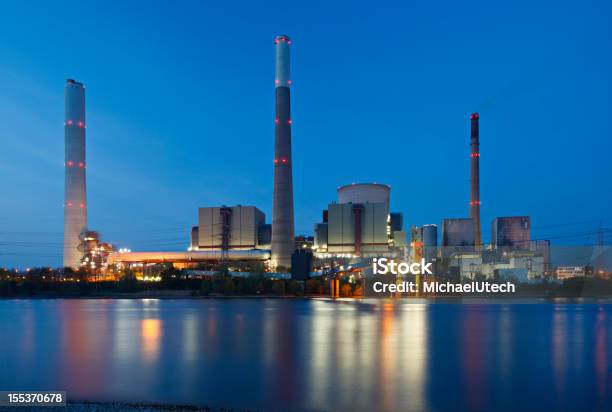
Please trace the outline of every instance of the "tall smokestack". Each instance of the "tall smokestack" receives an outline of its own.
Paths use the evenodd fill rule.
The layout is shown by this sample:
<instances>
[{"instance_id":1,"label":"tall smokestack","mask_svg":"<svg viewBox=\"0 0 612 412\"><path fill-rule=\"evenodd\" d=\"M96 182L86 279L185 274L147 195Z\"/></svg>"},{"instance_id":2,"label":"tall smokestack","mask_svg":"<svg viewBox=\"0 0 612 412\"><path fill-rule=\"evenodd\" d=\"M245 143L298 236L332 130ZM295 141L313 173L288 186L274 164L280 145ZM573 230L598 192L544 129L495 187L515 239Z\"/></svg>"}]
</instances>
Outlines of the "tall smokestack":
<instances>
[{"instance_id":1,"label":"tall smokestack","mask_svg":"<svg viewBox=\"0 0 612 412\"><path fill-rule=\"evenodd\" d=\"M291 256L294 251L294 223L292 171L291 136L290 96L290 46L291 42L288 36L282 35L275 38L276 58L275 82L276 102L275 135L274 180L274 187L271 246L271 263L272 267L282 266L287 267L291 266Z\"/></svg>"},{"instance_id":2,"label":"tall smokestack","mask_svg":"<svg viewBox=\"0 0 612 412\"><path fill-rule=\"evenodd\" d=\"M472 113L470 117L471 121L471 151L470 155L471 159L471 176L470 180L471 184L470 207L470 217L472 218L474 225L474 231L475 245L477 250L480 250L482 244L481 235L480 212L480 203L479 180L479 159L480 155L479 148L479 113Z\"/></svg>"},{"instance_id":3,"label":"tall smokestack","mask_svg":"<svg viewBox=\"0 0 612 412\"><path fill-rule=\"evenodd\" d=\"M86 126L85 119L85 90L82 83L67 79L65 87L65 188L64 211L64 244L63 267L79 267L82 254L78 249L80 242L79 237L82 231L86 229L87 223L86 180L85 131Z\"/></svg>"}]
</instances>

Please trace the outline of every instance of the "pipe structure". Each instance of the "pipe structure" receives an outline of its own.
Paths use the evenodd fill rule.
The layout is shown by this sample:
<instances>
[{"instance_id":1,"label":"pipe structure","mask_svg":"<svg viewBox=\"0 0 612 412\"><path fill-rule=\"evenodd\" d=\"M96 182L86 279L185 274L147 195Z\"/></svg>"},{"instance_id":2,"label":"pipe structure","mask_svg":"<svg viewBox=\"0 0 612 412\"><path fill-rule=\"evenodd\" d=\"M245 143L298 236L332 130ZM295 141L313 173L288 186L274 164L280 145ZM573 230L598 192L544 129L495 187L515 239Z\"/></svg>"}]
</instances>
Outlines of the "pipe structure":
<instances>
[{"instance_id":1,"label":"pipe structure","mask_svg":"<svg viewBox=\"0 0 612 412\"><path fill-rule=\"evenodd\" d=\"M275 81L276 104L275 131L274 182L271 246L271 264L273 268L280 266L287 268L291 266L291 256L295 249L294 236L294 219L292 173L291 132L290 97L290 47L291 41L289 37L285 35L276 36L275 43L276 54Z\"/></svg>"},{"instance_id":2,"label":"pipe structure","mask_svg":"<svg viewBox=\"0 0 612 412\"><path fill-rule=\"evenodd\" d=\"M269 250L261 250L229 251L216 250L212 251L156 252L114 252L109 254L107 262L110 265L118 263L181 263L204 262L217 262L225 260L236 261L264 261L270 259L270 254Z\"/></svg>"},{"instance_id":3,"label":"pipe structure","mask_svg":"<svg viewBox=\"0 0 612 412\"><path fill-rule=\"evenodd\" d=\"M480 207L481 203L480 199L479 182L479 160L480 156L479 147L479 113L473 113L470 115L471 123L470 155L471 161L471 175L470 182L471 186L470 195L470 217L472 218L474 226L474 238L476 250L480 250L482 245L480 217Z\"/></svg>"},{"instance_id":4,"label":"pipe structure","mask_svg":"<svg viewBox=\"0 0 612 412\"><path fill-rule=\"evenodd\" d=\"M85 141L85 89L82 83L68 78L65 87L65 121L64 125L65 139L65 185L64 208L64 237L63 266L75 268L80 266L82 253L78 248L80 243L80 235L87 227L86 171Z\"/></svg>"}]
</instances>

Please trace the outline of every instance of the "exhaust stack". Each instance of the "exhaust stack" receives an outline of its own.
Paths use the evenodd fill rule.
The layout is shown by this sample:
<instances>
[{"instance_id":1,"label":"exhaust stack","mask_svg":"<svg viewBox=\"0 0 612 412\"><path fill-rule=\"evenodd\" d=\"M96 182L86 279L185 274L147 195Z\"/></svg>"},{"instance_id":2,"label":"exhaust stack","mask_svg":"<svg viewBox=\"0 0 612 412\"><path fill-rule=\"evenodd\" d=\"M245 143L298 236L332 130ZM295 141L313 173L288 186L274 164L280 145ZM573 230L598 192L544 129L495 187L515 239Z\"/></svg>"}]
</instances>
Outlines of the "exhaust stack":
<instances>
[{"instance_id":1,"label":"exhaust stack","mask_svg":"<svg viewBox=\"0 0 612 412\"><path fill-rule=\"evenodd\" d=\"M291 133L290 94L290 46L291 42L288 36L280 35L275 38L276 58L276 73L275 82L276 102L275 133L274 180L274 187L272 221L271 250L271 267L283 266L287 268L291 266L291 256L295 249L294 242L294 220L292 174Z\"/></svg>"},{"instance_id":2,"label":"exhaust stack","mask_svg":"<svg viewBox=\"0 0 612 412\"><path fill-rule=\"evenodd\" d=\"M479 148L479 113L472 113L470 117L471 121L471 136L470 149L471 165L471 176L470 181L471 185L470 204L470 217L472 218L474 226L474 237L476 250L480 250L482 246L480 216L480 207L479 176L479 159L480 155Z\"/></svg>"},{"instance_id":3,"label":"exhaust stack","mask_svg":"<svg viewBox=\"0 0 612 412\"><path fill-rule=\"evenodd\" d=\"M86 171L85 140L85 89L82 83L68 78L65 87L65 186L64 211L64 237L63 266L75 268L80 266L82 252L78 250L80 242L80 235L87 227Z\"/></svg>"}]
</instances>

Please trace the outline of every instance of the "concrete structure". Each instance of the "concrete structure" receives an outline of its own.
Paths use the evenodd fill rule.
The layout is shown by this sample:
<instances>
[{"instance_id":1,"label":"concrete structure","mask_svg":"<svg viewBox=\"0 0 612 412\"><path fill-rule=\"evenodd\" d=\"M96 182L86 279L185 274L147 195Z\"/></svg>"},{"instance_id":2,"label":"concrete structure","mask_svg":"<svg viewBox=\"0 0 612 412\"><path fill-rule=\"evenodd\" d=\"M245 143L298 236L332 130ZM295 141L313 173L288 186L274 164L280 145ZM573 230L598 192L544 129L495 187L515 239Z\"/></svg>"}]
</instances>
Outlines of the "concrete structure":
<instances>
[{"instance_id":1,"label":"concrete structure","mask_svg":"<svg viewBox=\"0 0 612 412\"><path fill-rule=\"evenodd\" d=\"M499 217L493 220L492 225L492 229L491 244L494 249L529 250L530 248L530 218L527 216L516 216L514 217Z\"/></svg>"},{"instance_id":2,"label":"concrete structure","mask_svg":"<svg viewBox=\"0 0 612 412\"><path fill-rule=\"evenodd\" d=\"M441 238L442 256L447 257L456 252L463 252L474 251L475 247L474 226L472 218L448 218L443 220Z\"/></svg>"},{"instance_id":3,"label":"concrete structure","mask_svg":"<svg viewBox=\"0 0 612 412\"><path fill-rule=\"evenodd\" d=\"M78 249L80 242L80 234L87 229L86 167L85 132L86 127L85 112L85 89L82 83L67 79L65 87L65 121L64 125L65 139L65 185L64 208L64 233L63 266L75 268L80 266L83 253Z\"/></svg>"},{"instance_id":4,"label":"concrete structure","mask_svg":"<svg viewBox=\"0 0 612 412\"><path fill-rule=\"evenodd\" d=\"M529 242L529 250L538 254L542 256L544 260L544 271L549 273L550 269L551 258L550 251L550 240L533 240Z\"/></svg>"},{"instance_id":5,"label":"concrete structure","mask_svg":"<svg viewBox=\"0 0 612 412\"><path fill-rule=\"evenodd\" d=\"M337 187L338 202L329 204L328 209L323 212L323 222L315 225L315 236L314 247L317 254L359 256L377 256L389 252L394 246L406 246L405 234L402 230L402 216L398 213L389 213L390 187L384 184L370 183L360 183ZM398 240L396 245L394 241L397 234Z\"/></svg>"},{"instance_id":6,"label":"concrete structure","mask_svg":"<svg viewBox=\"0 0 612 412\"><path fill-rule=\"evenodd\" d=\"M289 267L291 263L291 256L294 250L294 221L292 171L291 134L290 89L291 82L290 75L290 40L288 36L283 35L276 37L276 75L275 79L276 101L275 134L274 177L274 185L271 246L272 251L271 266L275 267L280 266Z\"/></svg>"},{"instance_id":7,"label":"concrete structure","mask_svg":"<svg viewBox=\"0 0 612 412\"><path fill-rule=\"evenodd\" d=\"M437 251L437 225L433 224L426 224L421 227L422 234L423 248L423 256L429 263L436 257Z\"/></svg>"},{"instance_id":8,"label":"concrete structure","mask_svg":"<svg viewBox=\"0 0 612 412\"><path fill-rule=\"evenodd\" d=\"M328 223L316 223L314 231L314 249L316 250L327 251L328 247Z\"/></svg>"},{"instance_id":9,"label":"concrete structure","mask_svg":"<svg viewBox=\"0 0 612 412\"><path fill-rule=\"evenodd\" d=\"M337 203L328 205L328 252L335 254L354 254L358 256L380 252L387 252L389 248L388 219L389 213L388 203L342 204Z\"/></svg>"},{"instance_id":10,"label":"concrete structure","mask_svg":"<svg viewBox=\"0 0 612 412\"><path fill-rule=\"evenodd\" d=\"M198 244L196 250L219 250L223 251L236 250L249 250L259 248L259 233L260 229L265 223L265 216L260 210L253 206L238 206L228 207L211 207L199 208Z\"/></svg>"},{"instance_id":11,"label":"concrete structure","mask_svg":"<svg viewBox=\"0 0 612 412\"><path fill-rule=\"evenodd\" d=\"M189 250L196 250L198 249L199 237L199 226L192 226L190 234L190 243Z\"/></svg>"},{"instance_id":12,"label":"concrete structure","mask_svg":"<svg viewBox=\"0 0 612 412\"><path fill-rule=\"evenodd\" d=\"M389 206L390 198L390 186L376 183L353 183L353 184L341 186L337 188L338 203L344 204L349 203L385 203Z\"/></svg>"},{"instance_id":13,"label":"concrete structure","mask_svg":"<svg viewBox=\"0 0 612 412\"><path fill-rule=\"evenodd\" d=\"M479 160L480 156L479 145L479 113L474 113L470 115L471 123L471 135L470 144L471 172L470 183L471 187L470 194L470 216L473 222L474 228L474 240L476 249L479 250L482 245L481 231L480 214L480 207L481 203L480 199L479 182Z\"/></svg>"},{"instance_id":14,"label":"concrete structure","mask_svg":"<svg viewBox=\"0 0 612 412\"><path fill-rule=\"evenodd\" d=\"M462 246L474 246L475 243L473 219L469 218L448 218L443 220L442 227L441 243L443 247Z\"/></svg>"}]
</instances>

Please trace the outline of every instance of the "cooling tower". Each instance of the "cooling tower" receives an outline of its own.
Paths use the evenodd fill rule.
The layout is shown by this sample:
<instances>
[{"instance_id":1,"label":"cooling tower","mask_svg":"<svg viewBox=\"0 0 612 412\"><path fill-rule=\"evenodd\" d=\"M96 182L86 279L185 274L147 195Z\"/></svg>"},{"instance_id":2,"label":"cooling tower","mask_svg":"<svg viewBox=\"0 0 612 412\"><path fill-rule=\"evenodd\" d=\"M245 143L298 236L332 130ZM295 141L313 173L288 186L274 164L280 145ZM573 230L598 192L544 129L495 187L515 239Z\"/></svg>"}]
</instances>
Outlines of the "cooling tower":
<instances>
[{"instance_id":1,"label":"cooling tower","mask_svg":"<svg viewBox=\"0 0 612 412\"><path fill-rule=\"evenodd\" d=\"M65 187L64 210L64 241L63 266L75 268L79 266L82 254L78 249L80 242L79 236L87 227L86 174L85 135L85 91L82 83L68 79L65 86Z\"/></svg>"},{"instance_id":2,"label":"cooling tower","mask_svg":"<svg viewBox=\"0 0 612 412\"><path fill-rule=\"evenodd\" d=\"M471 149L470 153L471 161L471 176L470 181L471 185L470 206L470 217L472 218L474 226L474 241L476 250L480 249L482 244L481 237L480 210L479 175L479 159L480 155L479 148L479 113L474 113L470 115L471 123Z\"/></svg>"},{"instance_id":3,"label":"cooling tower","mask_svg":"<svg viewBox=\"0 0 612 412\"><path fill-rule=\"evenodd\" d=\"M291 256L294 251L294 223L292 171L291 136L290 96L290 40L288 36L282 35L275 38L276 56L276 73L275 82L276 102L275 133L274 182L271 246L271 267L283 266L287 267L291 266Z\"/></svg>"}]
</instances>

